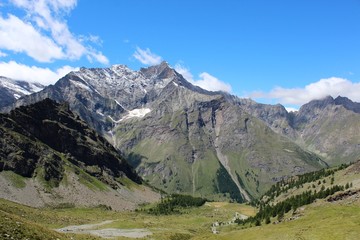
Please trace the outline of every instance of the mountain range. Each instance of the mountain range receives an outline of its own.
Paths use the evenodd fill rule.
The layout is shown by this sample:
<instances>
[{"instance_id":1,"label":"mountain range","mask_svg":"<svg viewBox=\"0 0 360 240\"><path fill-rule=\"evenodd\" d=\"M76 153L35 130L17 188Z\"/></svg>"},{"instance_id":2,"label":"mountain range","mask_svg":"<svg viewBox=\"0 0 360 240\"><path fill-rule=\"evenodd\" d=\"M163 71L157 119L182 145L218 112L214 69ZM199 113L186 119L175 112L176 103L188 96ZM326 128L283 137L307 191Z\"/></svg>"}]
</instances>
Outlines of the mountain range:
<instances>
[{"instance_id":1,"label":"mountain range","mask_svg":"<svg viewBox=\"0 0 360 240\"><path fill-rule=\"evenodd\" d=\"M170 193L176 192L187 193L216 200L230 199L241 202L248 201L261 195L275 182L299 174L320 169L329 166L357 160L360 153L360 104L343 97L321 99L312 101L302 106L298 112L289 112L281 105L272 105L260 104L248 99L242 99L224 92L210 92L193 85L186 80L166 63L166 61L158 65L134 71L123 65L115 65L109 68L82 68L78 71L69 73L53 85L48 86L38 92L22 97L3 107L2 111L7 112L16 107L32 104L48 98L61 102L67 102L72 110L122 153L139 175L149 183Z\"/></svg>"}]
</instances>

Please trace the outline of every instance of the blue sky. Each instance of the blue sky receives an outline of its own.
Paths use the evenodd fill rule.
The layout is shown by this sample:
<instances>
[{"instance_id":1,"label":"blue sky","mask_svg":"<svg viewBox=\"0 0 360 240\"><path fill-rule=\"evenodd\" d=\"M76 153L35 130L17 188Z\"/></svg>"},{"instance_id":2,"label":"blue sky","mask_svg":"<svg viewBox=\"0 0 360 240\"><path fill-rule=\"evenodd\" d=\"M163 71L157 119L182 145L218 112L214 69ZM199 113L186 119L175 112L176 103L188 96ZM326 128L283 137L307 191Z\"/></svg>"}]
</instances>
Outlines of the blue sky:
<instances>
[{"instance_id":1,"label":"blue sky","mask_svg":"<svg viewBox=\"0 0 360 240\"><path fill-rule=\"evenodd\" d=\"M210 90L223 90L242 97L250 97L259 102L275 104L280 103L288 107L296 108L312 99L331 95L335 97L339 95L346 96L355 101L360 100L360 0L304 0L300 1L288 0L247 0L197 1L133 0L0 0L0 75L20 79L53 83L61 76L79 67L105 67L115 64L124 64L135 70L165 60L180 72L190 81Z\"/></svg>"}]
</instances>

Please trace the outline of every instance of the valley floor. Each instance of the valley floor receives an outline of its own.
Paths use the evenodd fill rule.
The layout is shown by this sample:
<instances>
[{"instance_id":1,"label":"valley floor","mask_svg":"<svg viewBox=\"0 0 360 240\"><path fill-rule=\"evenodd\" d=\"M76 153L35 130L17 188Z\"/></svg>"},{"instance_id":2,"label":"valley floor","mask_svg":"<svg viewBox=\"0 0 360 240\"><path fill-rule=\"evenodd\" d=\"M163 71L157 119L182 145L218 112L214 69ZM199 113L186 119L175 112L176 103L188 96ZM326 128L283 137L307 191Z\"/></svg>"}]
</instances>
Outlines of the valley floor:
<instances>
[{"instance_id":1,"label":"valley floor","mask_svg":"<svg viewBox=\"0 0 360 240\"><path fill-rule=\"evenodd\" d=\"M131 239L129 237L144 237L144 239L174 240L179 239L281 239L357 239L360 234L360 195L356 194L334 202L328 202L324 200L320 200L310 205L304 207L301 211L300 218L283 222L242 229L237 224L227 223L233 219L236 212L243 215L251 216L255 214L255 209L249 205L214 202L208 203L201 207L189 209L183 214L163 216L157 216L139 212L116 212L99 208L87 209L72 208L64 209L35 209L4 200L0 200L0 239L101 239L96 234L101 232L108 234L108 229L114 230L115 239ZM211 225L216 222L225 225L217 227L218 234L212 234ZM72 225L96 224L91 226L74 227L80 234L71 234ZM96 235L88 235L86 229L99 230L91 233ZM61 232L53 230L62 228ZM112 235L101 235L106 238Z\"/></svg>"}]
</instances>

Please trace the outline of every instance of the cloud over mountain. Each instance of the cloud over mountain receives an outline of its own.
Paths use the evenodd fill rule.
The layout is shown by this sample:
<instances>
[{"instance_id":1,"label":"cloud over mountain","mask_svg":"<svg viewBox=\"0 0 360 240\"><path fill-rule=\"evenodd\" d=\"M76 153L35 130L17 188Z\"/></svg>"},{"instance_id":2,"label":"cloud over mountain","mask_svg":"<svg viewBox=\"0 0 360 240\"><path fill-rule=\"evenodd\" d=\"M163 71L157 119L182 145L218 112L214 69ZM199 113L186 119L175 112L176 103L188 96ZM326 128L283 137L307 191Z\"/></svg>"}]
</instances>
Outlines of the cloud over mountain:
<instances>
[{"instance_id":1,"label":"cloud over mountain","mask_svg":"<svg viewBox=\"0 0 360 240\"><path fill-rule=\"evenodd\" d=\"M160 64L162 61L162 57L155 54L151 52L149 48L143 49L142 49L139 47L137 47L135 52L133 55L134 58L143 64L151 66Z\"/></svg>"},{"instance_id":2,"label":"cloud over mountain","mask_svg":"<svg viewBox=\"0 0 360 240\"><path fill-rule=\"evenodd\" d=\"M360 97L358 93L360 92L360 82L352 82L343 78L333 77L330 78L322 79L316 82L309 84L302 88L290 88L276 87L269 92L254 92L250 94L250 97L256 99L262 98L265 99L273 99L277 100L280 104L292 104L301 105L315 99L320 99L325 97L329 95L333 97L342 96L348 97L354 101L360 101Z\"/></svg>"},{"instance_id":3,"label":"cloud over mountain","mask_svg":"<svg viewBox=\"0 0 360 240\"><path fill-rule=\"evenodd\" d=\"M57 80L64 76L69 72L78 70L78 68L68 66L64 66L55 70L52 70L48 68L44 68L33 66L29 66L22 64L20 64L14 61L8 62L0 62L0 73L5 76L14 79L18 80L22 80L30 82L36 82L40 83L44 85L54 84Z\"/></svg>"},{"instance_id":4,"label":"cloud over mountain","mask_svg":"<svg viewBox=\"0 0 360 240\"><path fill-rule=\"evenodd\" d=\"M189 69L185 67L180 64L176 64L175 66L175 70L182 75L187 80L193 84L207 90L212 91L222 91L226 92L231 93L232 90L231 85L222 81L217 78L206 72L203 72L199 74L199 78L195 80Z\"/></svg>"}]
</instances>

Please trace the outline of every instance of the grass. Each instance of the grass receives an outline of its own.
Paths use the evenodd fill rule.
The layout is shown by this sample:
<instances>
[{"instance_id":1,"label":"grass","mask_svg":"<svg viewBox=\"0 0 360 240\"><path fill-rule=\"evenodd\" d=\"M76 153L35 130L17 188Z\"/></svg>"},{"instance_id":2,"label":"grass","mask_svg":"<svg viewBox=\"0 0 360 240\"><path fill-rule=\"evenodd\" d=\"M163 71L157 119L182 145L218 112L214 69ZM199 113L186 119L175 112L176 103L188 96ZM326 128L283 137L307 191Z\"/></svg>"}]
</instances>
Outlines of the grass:
<instances>
[{"instance_id":1,"label":"grass","mask_svg":"<svg viewBox=\"0 0 360 240\"><path fill-rule=\"evenodd\" d=\"M90 189L94 190L107 191L108 189L106 185L94 177L89 175L90 174L85 173L84 171L80 170L79 177L79 182L86 186Z\"/></svg>"},{"instance_id":2,"label":"grass","mask_svg":"<svg viewBox=\"0 0 360 240\"><path fill-rule=\"evenodd\" d=\"M255 209L247 205L217 202L206 203L205 205L199 208L185 209L187 213L163 216L156 216L140 212L120 212L109 211L99 208L89 208L55 209L51 208L41 209L36 209L0 199L0 224L5 224L10 216L13 224L20 222L29 229L29 233L24 230L16 239L57 239L69 239L71 235L65 235L55 232L51 229L63 227L71 225L78 225L90 223L98 223L107 220L115 220L111 223L100 227L102 228L118 228L122 229L143 228L149 229L153 234L151 238L160 240L171 239L185 239L210 232L210 227L213 222L218 221L226 221L232 218L235 212L239 212L245 214L255 214ZM2 229L2 234L11 233L13 225ZM76 235L76 239L98 239L90 236ZM28 236L37 236L38 233L40 238L33 238Z\"/></svg>"},{"instance_id":3,"label":"grass","mask_svg":"<svg viewBox=\"0 0 360 240\"><path fill-rule=\"evenodd\" d=\"M142 212L138 213L122 213L121 218L110 224L102 226L104 228L120 228L124 229L129 228L146 228L153 232L153 239L157 239L161 240L176 238L181 236L185 238L189 235L192 237L205 234L210 231L211 224L216 221L229 221L234 215L236 211L244 214L255 215L255 209L250 206L242 204L237 204L222 202L209 202L199 208L193 208L186 210L188 212L184 214L180 214L161 216L156 216L147 214Z\"/></svg>"},{"instance_id":4,"label":"grass","mask_svg":"<svg viewBox=\"0 0 360 240\"><path fill-rule=\"evenodd\" d=\"M217 221L224 222L231 220L236 212L249 216L255 215L257 210L250 205L224 202L207 202L204 206L197 208L185 208L182 214L177 214L162 216L151 215L144 212L118 212L106 210L102 208L54 208L36 209L0 199L0 239L5 239L9 236L15 239L68 239L73 238L82 240L89 239L100 239L89 235L80 235L60 234L51 229L68 226L102 222L106 220L113 220L113 222L98 227L99 229L110 228L128 229L141 228L147 229L154 234L146 239L165 240L191 239L196 240L202 239L206 240L217 239L231 240L240 239L313 239L317 240L328 239L357 239L360 234L360 200L355 198L331 203L324 200L318 200L300 210L300 218L290 221L286 220L278 224L271 224L242 229L244 228L238 224L217 227L220 233L216 235L211 233L211 224ZM354 172L348 172L348 168L335 173L335 184L350 182L354 183L354 188L360 188L359 174ZM331 176L327 176L325 184L321 179L321 184L315 186L319 188L322 184L329 185ZM288 219L292 214L291 210L284 218ZM298 193L302 189L297 189L292 194ZM304 184L304 190L307 190L308 184ZM281 195L278 200L286 196ZM277 221L274 217L271 222Z\"/></svg>"},{"instance_id":5,"label":"grass","mask_svg":"<svg viewBox=\"0 0 360 240\"><path fill-rule=\"evenodd\" d=\"M141 188L140 185L137 184L133 182L133 181L126 177L120 177L116 179L116 180L125 186L130 189L139 189Z\"/></svg>"},{"instance_id":6,"label":"grass","mask_svg":"<svg viewBox=\"0 0 360 240\"><path fill-rule=\"evenodd\" d=\"M95 221L96 219L102 211L98 209L92 209L91 211L76 209L67 210L55 209L37 209L14 203L0 198L0 239L44 239L71 239L75 235L67 235L59 233L51 229L76 224L82 224L91 221ZM100 239L95 237L86 235L76 235L76 239L80 240L87 239Z\"/></svg>"},{"instance_id":7,"label":"grass","mask_svg":"<svg viewBox=\"0 0 360 240\"><path fill-rule=\"evenodd\" d=\"M2 174L5 178L11 182L14 187L19 188L21 189L26 187L26 181L25 183L26 178L22 177L23 176L17 174L12 171L4 171Z\"/></svg>"},{"instance_id":8,"label":"grass","mask_svg":"<svg viewBox=\"0 0 360 240\"><path fill-rule=\"evenodd\" d=\"M31 222L26 221L19 217L15 215L9 214L1 210L0 211L0 239L35 239L33 240L40 239L64 239L65 237L63 235Z\"/></svg>"},{"instance_id":9,"label":"grass","mask_svg":"<svg viewBox=\"0 0 360 240\"><path fill-rule=\"evenodd\" d=\"M330 203L322 203L309 206L305 211L305 215L296 220L281 223L276 225L272 224L240 230L235 230L221 233L218 235L214 236L210 234L193 238L194 239L224 239L228 240L237 239L266 239L270 240L274 239L325 239L323 240L332 239L358 239L360 232L360 216L359 205L341 205Z\"/></svg>"},{"instance_id":10,"label":"grass","mask_svg":"<svg viewBox=\"0 0 360 240\"><path fill-rule=\"evenodd\" d=\"M8 235L18 239L69 239L73 237L77 239L99 239L88 235L63 235L50 229L73 225L100 222L111 219L116 221L109 224L101 226L101 228L118 228L122 229L145 228L153 232L151 239L163 240L168 239L225 239L229 240L237 239L358 239L360 232L360 202L348 205L321 201L306 207L302 217L296 220L281 223L276 225L272 224L243 229L235 225L219 228L221 234L215 235L210 232L210 227L213 222L230 220L236 212L251 216L255 214L255 209L248 205L223 202L208 202L203 207L190 209L187 213L179 215L157 216L135 212L122 212L106 211L100 208L48 209L35 209L0 199L0 237L5 239Z\"/></svg>"},{"instance_id":11,"label":"grass","mask_svg":"<svg viewBox=\"0 0 360 240\"><path fill-rule=\"evenodd\" d=\"M62 182L63 184L67 185L67 173L72 172L73 172L78 176L79 180L80 183L86 186L90 189L94 191L107 191L108 189L107 185L100 181L96 178L90 175L80 168L71 163L67 160L65 160L67 164L66 166L65 164L65 171L64 178Z\"/></svg>"}]
</instances>

